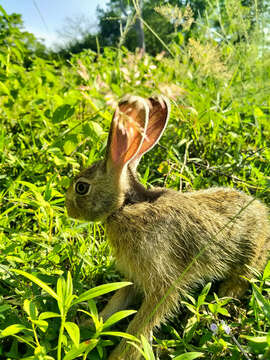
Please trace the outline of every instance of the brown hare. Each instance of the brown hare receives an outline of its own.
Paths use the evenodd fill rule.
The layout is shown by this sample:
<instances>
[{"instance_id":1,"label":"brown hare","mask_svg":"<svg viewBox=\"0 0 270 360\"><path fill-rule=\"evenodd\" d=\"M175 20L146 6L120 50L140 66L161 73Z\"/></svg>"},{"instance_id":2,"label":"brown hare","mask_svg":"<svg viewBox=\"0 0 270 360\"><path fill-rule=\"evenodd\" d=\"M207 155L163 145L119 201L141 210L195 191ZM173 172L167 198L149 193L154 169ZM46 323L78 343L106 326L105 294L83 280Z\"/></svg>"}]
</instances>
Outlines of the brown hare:
<instances>
[{"instance_id":1,"label":"brown hare","mask_svg":"<svg viewBox=\"0 0 270 360\"><path fill-rule=\"evenodd\" d=\"M74 180L67 193L66 200L68 214L72 217L89 221L103 220L106 226L108 237L116 258L118 268L134 285L118 290L101 313L105 320L113 313L127 307L141 296L143 300L140 308L128 327L127 332L138 336L142 334L149 339L152 330L173 313L177 309L180 296L197 284L214 279L222 280L220 290L221 295L240 297L246 291L247 283L240 277L249 275L249 266L262 270L265 264L270 243L270 228L266 207L258 201L243 193L230 188L219 188L183 193L164 188L146 189L139 181L136 174L136 168L142 156L158 142L167 124L170 107L169 102L163 97L145 99L130 95L123 98L116 110L112 120L105 159L95 163L89 168L82 171ZM109 360L135 360L141 358L138 350L123 340L110 356ZM202 256L196 256L200 251ZM188 266L193 259L192 266Z\"/></svg>"}]
</instances>

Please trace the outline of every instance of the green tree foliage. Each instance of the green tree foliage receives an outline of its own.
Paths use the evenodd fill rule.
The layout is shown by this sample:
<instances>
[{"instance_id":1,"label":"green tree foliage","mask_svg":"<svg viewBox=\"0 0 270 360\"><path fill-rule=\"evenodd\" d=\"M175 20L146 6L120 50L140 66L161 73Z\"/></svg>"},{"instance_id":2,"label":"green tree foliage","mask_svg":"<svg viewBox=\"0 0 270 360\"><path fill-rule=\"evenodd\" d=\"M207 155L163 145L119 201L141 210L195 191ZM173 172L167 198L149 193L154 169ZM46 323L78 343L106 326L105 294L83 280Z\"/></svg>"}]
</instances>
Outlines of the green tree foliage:
<instances>
[{"instance_id":1,"label":"green tree foliage","mask_svg":"<svg viewBox=\"0 0 270 360\"><path fill-rule=\"evenodd\" d=\"M169 4L183 10L189 5L193 13L194 21L200 23L201 27L193 30L203 32L206 27L211 27L212 31L216 31L223 35L217 40L222 41L230 40L233 38L235 42L247 39L248 34L252 32L255 26L258 26L260 20L269 6L268 2L261 0L256 1L252 0L222 0L217 3L215 2L199 0L186 1L182 0L170 0L165 3L159 0L144 0L137 4L142 4L141 14L143 19L159 36L167 45L176 37L176 30L180 35L183 29L180 23L175 29L172 19L165 18L153 9L157 7ZM90 49L96 51L98 46L102 49L106 46L118 47L119 43L131 51L134 51L138 46L138 34L136 31L135 20L133 17L136 13L133 0L111 0L105 9L97 8L98 26L98 30L96 34L85 34L82 39L69 42L60 52L62 55L72 53L77 53L84 49ZM163 50L162 44L148 27L144 26L146 51L153 55L157 54ZM184 35L186 39L191 35L188 31ZM209 18L211 23L207 23ZM195 25L191 25L193 29Z\"/></svg>"},{"instance_id":2,"label":"green tree foliage","mask_svg":"<svg viewBox=\"0 0 270 360\"><path fill-rule=\"evenodd\" d=\"M37 40L33 34L23 30L23 22L20 14L14 14L8 15L0 5L0 50L0 54L4 55L4 49L8 48L10 56L8 61L15 62L24 62L29 63L29 60L33 54L39 57L46 57L46 49L44 45Z\"/></svg>"},{"instance_id":3,"label":"green tree foliage","mask_svg":"<svg viewBox=\"0 0 270 360\"><path fill-rule=\"evenodd\" d=\"M117 46L120 40L121 35L120 30L120 22L123 29L127 24L128 20L127 15L131 16L136 14L132 1L127 1L113 0L105 10L101 9L98 9L99 26L100 30L100 38L106 40L107 38L111 46ZM172 38L173 26L155 11L154 12L154 7L158 5L160 2L156 0L146 1L141 2L142 6L141 13L142 17L154 30L158 30L159 35L166 43L170 42ZM156 54L161 51L162 46L155 36L149 30L144 27L145 37L146 51L152 54ZM138 46L138 35L136 32L134 21L129 27L127 33L122 40L122 44L126 46L129 50L134 51Z\"/></svg>"},{"instance_id":4,"label":"green tree foliage","mask_svg":"<svg viewBox=\"0 0 270 360\"><path fill-rule=\"evenodd\" d=\"M98 48L104 43L99 44L99 36L90 34L86 34L81 40L78 40L78 39L67 42L64 46L60 46L58 50L55 51L56 54L65 59L69 58L74 54L78 54L84 50L89 49L93 51L97 52L101 49ZM102 49L103 51L103 46Z\"/></svg>"},{"instance_id":5,"label":"green tree foliage","mask_svg":"<svg viewBox=\"0 0 270 360\"><path fill-rule=\"evenodd\" d=\"M211 20L211 26L223 36L219 39L221 40L231 41L235 42L248 41L249 36L259 27L261 28L267 25L264 16L269 9L269 2L261 0L256 1L252 0L221 0L218 7L214 4L209 3L208 10L209 17Z\"/></svg>"}]
</instances>

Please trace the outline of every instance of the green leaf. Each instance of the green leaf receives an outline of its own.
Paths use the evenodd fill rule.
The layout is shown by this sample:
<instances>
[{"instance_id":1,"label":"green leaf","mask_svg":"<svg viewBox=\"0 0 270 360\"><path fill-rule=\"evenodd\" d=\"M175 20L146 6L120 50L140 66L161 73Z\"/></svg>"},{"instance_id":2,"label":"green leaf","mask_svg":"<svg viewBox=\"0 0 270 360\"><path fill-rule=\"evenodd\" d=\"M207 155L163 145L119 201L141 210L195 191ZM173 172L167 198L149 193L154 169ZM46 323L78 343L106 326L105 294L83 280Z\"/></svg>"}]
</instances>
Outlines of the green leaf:
<instances>
[{"instance_id":1,"label":"green leaf","mask_svg":"<svg viewBox=\"0 0 270 360\"><path fill-rule=\"evenodd\" d=\"M10 305L6 304L2 304L4 305L0 305L0 313L5 311L9 309L10 309Z\"/></svg>"},{"instance_id":2,"label":"green leaf","mask_svg":"<svg viewBox=\"0 0 270 360\"><path fill-rule=\"evenodd\" d=\"M82 343L77 347L74 345L70 351L64 356L63 360L72 360L80 356L86 352L88 353L89 352L95 348L99 341L99 339L92 339Z\"/></svg>"},{"instance_id":3,"label":"green leaf","mask_svg":"<svg viewBox=\"0 0 270 360\"><path fill-rule=\"evenodd\" d=\"M0 4L0 11L4 16L8 21L9 16L8 15L2 6Z\"/></svg>"},{"instance_id":4,"label":"green leaf","mask_svg":"<svg viewBox=\"0 0 270 360\"><path fill-rule=\"evenodd\" d=\"M203 289L201 293L198 298L197 303L197 307L199 307L205 303L205 299L207 295L208 294L211 287L211 283L209 282Z\"/></svg>"},{"instance_id":5,"label":"green leaf","mask_svg":"<svg viewBox=\"0 0 270 360\"><path fill-rule=\"evenodd\" d=\"M44 320L32 320L33 323L38 326L41 330L41 331L46 332L48 327L48 322Z\"/></svg>"},{"instance_id":6,"label":"green leaf","mask_svg":"<svg viewBox=\"0 0 270 360\"><path fill-rule=\"evenodd\" d=\"M20 264L24 263L24 260L16 256L8 256L10 255L6 256L6 260L8 260L9 262L13 262L22 263Z\"/></svg>"},{"instance_id":7,"label":"green leaf","mask_svg":"<svg viewBox=\"0 0 270 360\"><path fill-rule=\"evenodd\" d=\"M197 314L197 310L196 309L194 305L193 307L193 305L188 303L184 301L181 303L184 304L192 313Z\"/></svg>"},{"instance_id":8,"label":"green leaf","mask_svg":"<svg viewBox=\"0 0 270 360\"><path fill-rule=\"evenodd\" d=\"M225 316L230 317L230 315L227 309L220 307L217 309L217 312Z\"/></svg>"},{"instance_id":9,"label":"green leaf","mask_svg":"<svg viewBox=\"0 0 270 360\"><path fill-rule=\"evenodd\" d=\"M188 320L184 330L184 338L186 343L189 343L193 337L194 334L196 330L199 325L199 323L196 316L193 316L188 319ZM177 333L179 340L181 339L179 335Z\"/></svg>"},{"instance_id":10,"label":"green leaf","mask_svg":"<svg viewBox=\"0 0 270 360\"><path fill-rule=\"evenodd\" d=\"M63 276L62 276L58 278L57 283L57 296L59 300L59 301L63 301L66 295L66 282Z\"/></svg>"},{"instance_id":11,"label":"green leaf","mask_svg":"<svg viewBox=\"0 0 270 360\"><path fill-rule=\"evenodd\" d=\"M56 293L45 283L44 282L33 275L25 272L25 271L14 269L12 269L10 270L18 274L22 275L27 278L31 281L35 283L39 286L50 295L57 300L58 300L58 297Z\"/></svg>"},{"instance_id":12,"label":"green leaf","mask_svg":"<svg viewBox=\"0 0 270 360\"><path fill-rule=\"evenodd\" d=\"M197 358L205 356L204 355L204 353L200 352L188 352L190 353L185 353L180 355L173 358L173 360L192 360Z\"/></svg>"},{"instance_id":13,"label":"green leaf","mask_svg":"<svg viewBox=\"0 0 270 360\"><path fill-rule=\"evenodd\" d=\"M263 280L265 280L269 278L270 278L270 262L269 260L264 270L263 276Z\"/></svg>"},{"instance_id":14,"label":"green leaf","mask_svg":"<svg viewBox=\"0 0 270 360\"><path fill-rule=\"evenodd\" d=\"M254 110L254 116L257 118L261 118L266 117L266 116L262 110L260 108L256 107Z\"/></svg>"},{"instance_id":15,"label":"green leaf","mask_svg":"<svg viewBox=\"0 0 270 360\"><path fill-rule=\"evenodd\" d=\"M0 334L0 338L6 337L12 335L14 335L22 331L27 329L28 330L26 327L21 324L14 324L9 326L3 330L2 330Z\"/></svg>"},{"instance_id":16,"label":"green leaf","mask_svg":"<svg viewBox=\"0 0 270 360\"><path fill-rule=\"evenodd\" d=\"M104 130L103 129L100 125L99 123L92 121L89 123L93 130L96 134L99 138L100 137L104 134Z\"/></svg>"},{"instance_id":17,"label":"green leaf","mask_svg":"<svg viewBox=\"0 0 270 360\"><path fill-rule=\"evenodd\" d=\"M97 317L98 316L98 312L97 308L96 303L93 299L89 299L88 302L88 306L90 310L90 312L93 316Z\"/></svg>"},{"instance_id":18,"label":"green leaf","mask_svg":"<svg viewBox=\"0 0 270 360\"><path fill-rule=\"evenodd\" d=\"M130 282L115 282L117 283L106 284L98 286L89 290L88 290L82 294L75 300L73 300L73 305L99 296L107 293L113 291L117 290L121 288L133 284Z\"/></svg>"},{"instance_id":19,"label":"green leaf","mask_svg":"<svg viewBox=\"0 0 270 360\"><path fill-rule=\"evenodd\" d=\"M65 322L64 326L68 333L71 339L76 347L79 347L80 337L80 332L79 328L75 323L71 322Z\"/></svg>"},{"instance_id":20,"label":"green leaf","mask_svg":"<svg viewBox=\"0 0 270 360\"><path fill-rule=\"evenodd\" d=\"M206 284L201 292L201 295L207 295L209 292L211 288L212 283L210 282Z\"/></svg>"},{"instance_id":21,"label":"green leaf","mask_svg":"<svg viewBox=\"0 0 270 360\"><path fill-rule=\"evenodd\" d=\"M61 317L61 315L57 313L51 312L44 312L40 314L39 317L40 320L48 319L50 318Z\"/></svg>"},{"instance_id":22,"label":"green leaf","mask_svg":"<svg viewBox=\"0 0 270 360\"><path fill-rule=\"evenodd\" d=\"M73 284L71 274L68 270L66 285L66 296L68 297L72 297L73 293Z\"/></svg>"},{"instance_id":23,"label":"green leaf","mask_svg":"<svg viewBox=\"0 0 270 360\"><path fill-rule=\"evenodd\" d=\"M27 299L25 299L23 307L26 313L27 313L31 320L36 320L38 315L38 311L35 305L32 301L30 301Z\"/></svg>"},{"instance_id":24,"label":"green leaf","mask_svg":"<svg viewBox=\"0 0 270 360\"><path fill-rule=\"evenodd\" d=\"M103 319L99 319L98 316L88 312L81 309L77 310L81 312L82 312L88 315L92 320L96 330L96 332L99 332L103 330ZM92 326L92 322L88 320L89 321L89 325L86 324L86 327L87 325L90 329Z\"/></svg>"},{"instance_id":25,"label":"green leaf","mask_svg":"<svg viewBox=\"0 0 270 360\"><path fill-rule=\"evenodd\" d=\"M144 336L141 336L141 340L143 347L144 353L147 360L155 360L155 357L151 346L147 340Z\"/></svg>"},{"instance_id":26,"label":"green leaf","mask_svg":"<svg viewBox=\"0 0 270 360\"><path fill-rule=\"evenodd\" d=\"M42 357L38 358L38 359L45 360L54 360L56 359L48 355L42 355ZM35 356L31 356L20 359L21 360L37 360L37 357L36 354Z\"/></svg>"},{"instance_id":27,"label":"green leaf","mask_svg":"<svg viewBox=\"0 0 270 360\"><path fill-rule=\"evenodd\" d=\"M218 304L214 304L210 303L208 305L209 310L214 314L216 314L216 313L218 309Z\"/></svg>"},{"instance_id":28,"label":"green leaf","mask_svg":"<svg viewBox=\"0 0 270 360\"><path fill-rule=\"evenodd\" d=\"M64 144L63 148L66 155L68 156L72 154L72 152L76 150L78 144L70 140L67 140Z\"/></svg>"},{"instance_id":29,"label":"green leaf","mask_svg":"<svg viewBox=\"0 0 270 360\"><path fill-rule=\"evenodd\" d=\"M74 298L76 298L76 295L70 295L66 297L64 303L64 307L65 305L66 310L70 308L73 304L73 302L72 304Z\"/></svg>"},{"instance_id":30,"label":"green leaf","mask_svg":"<svg viewBox=\"0 0 270 360\"><path fill-rule=\"evenodd\" d=\"M66 104L59 106L54 112L52 117L52 121L55 125L55 123L59 123L69 118L74 114L75 110L72 106L68 104Z\"/></svg>"},{"instance_id":31,"label":"green leaf","mask_svg":"<svg viewBox=\"0 0 270 360\"><path fill-rule=\"evenodd\" d=\"M257 302L259 306L268 320L269 322L270 320L270 305L269 303L263 296L259 291L259 288L254 284L252 284L253 292Z\"/></svg>"},{"instance_id":32,"label":"green leaf","mask_svg":"<svg viewBox=\"0 0 270 360\"><path fill-rule=\"evenodd\" d=\"M267 336L256 337L254 336L241 335L241 338L243 338L251 342L260 344L267 343Z\"/></svg>"},{"instance_id":33,"label":"green leaf","mask_svg":"<svg viewBox=\"0 0 270 360\"><path fill-rule=\"evenodd\" d=\"M268 346L270 346L270 332L269 330L266 337Z\"/></svg>"},{"instance_id":34,"label":"green leaf","mask_svg":"<svg viewBox=\"0 0 270 360\"><path fill-rule=\"evenodd\" d=\"M69 308L73 300L76 296L72 294L73 290L72 278L71 277L70 273L68 273L67 280L65 280L63 276L60 277L57 282L57 287L58 305L61 313L61 315L65 309L66 312Z\"/></svg>"},{"instance_id":35,"label":"green leaf","mask_svg":"<svg viewBox=\"0 0 270 360\"><path fill-rule=\"evenodd\" d=\"M132 341L139 342L139 339L132 335L127 333L121 332L112 331L109 331L105 332L101 332L101 335L115 336L124 338Z\"/></svg>"},{"instance_id":36,"label":"green leaf","mask_svg":"<svg viewBox=\"0 0 270 360\"><path fill-rule=\"evenodd\" d=\"M11 96L10 93L10 92L7 86L1 81L0 84L0 88L2 88L3 92L7 95Z\"/></svg>"},{"instance_id":37,"label":"green leaf","mask_svg":"<svg viewBox=\"0 0 270 360\"><path fill-rule=\"evenodd\" d=\"M118 322L124 318L133 314L137 312L134 310L122 310L124 311L120 311L116 313L115 313L107 319L103 326L103 329L105 329L109 327L117 322Z\"/></svg>"}]
</instances>

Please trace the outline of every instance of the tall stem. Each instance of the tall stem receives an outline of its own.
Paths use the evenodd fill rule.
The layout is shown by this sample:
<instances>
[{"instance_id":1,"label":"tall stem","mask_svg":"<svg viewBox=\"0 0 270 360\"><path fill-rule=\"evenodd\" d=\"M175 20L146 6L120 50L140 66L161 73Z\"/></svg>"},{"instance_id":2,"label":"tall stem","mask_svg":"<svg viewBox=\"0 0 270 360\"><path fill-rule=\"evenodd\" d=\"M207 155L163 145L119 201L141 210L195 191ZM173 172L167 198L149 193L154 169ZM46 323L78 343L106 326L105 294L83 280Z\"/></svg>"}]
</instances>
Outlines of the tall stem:
<instances>
[{"instance_id":1,"label":"tall stem","mask_svg":"<svg viewBox=\"0 0 270 360\"><path fill-rule=\"evenodd\" d=\"M61 352L62 348L61 350L62 341L64 330L65 319L65 315L62 315L61 320L61 325L59 333L58 343L57 354L57 360L61 360Z\"/></svg>"}]
</instances>

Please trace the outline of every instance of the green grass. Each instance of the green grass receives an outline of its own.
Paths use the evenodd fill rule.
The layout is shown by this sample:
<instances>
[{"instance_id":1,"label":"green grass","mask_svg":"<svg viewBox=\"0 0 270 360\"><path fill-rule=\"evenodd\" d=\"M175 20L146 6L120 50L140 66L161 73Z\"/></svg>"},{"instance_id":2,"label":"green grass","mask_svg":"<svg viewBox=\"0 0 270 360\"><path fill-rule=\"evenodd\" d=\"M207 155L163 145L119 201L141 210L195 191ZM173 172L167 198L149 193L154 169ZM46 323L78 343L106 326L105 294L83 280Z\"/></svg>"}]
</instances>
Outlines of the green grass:
<instances>
[{"instance_id":1,"label":"green grass","mask_svg":"<svg viewBox=\"0 0 270 360\"><path fill-rule=\"evenodd\" d=\"M217 186L231 186L251 194L270 205L270 102L269 98L270 76L269 50L261 48L253 32L245 42L236 43L223 41L219 45L194 32L195 44L176 37L169 46L173 56L153 57L129 53L125 48L117 49L106 48L104 54L97 56L89 50L72 57L69 64L59 60L45 60L34 56L27 68L24 62L24 44L19 49L12 45L12 33L7 46L1 48L0 87L0 281L0 359L67 359L79 358L106 359L113 338L108 334L109 328L98 319L96 305L87 291L103 284L120 281L102 224L82 223L68 218L64 205L65 192L73 176L82 168L101 158L105 150L108 130L114 106L123 94L132 93L146 97L161 92L171 97L172 113L168 127L158 146L144 157L139 169L144 184L164 186L184 191ZM268 359L270 351L270 307L269 294L270 268L269 263L264 274L253 274L252 289L241 302L233 299L219 299L209 285L191 295L182 303L181 316L162 326L155 339L153 349L161 358L194 359L202 354L207 359L246 359L244 352L252 358ZM79 329L75 322L82 314L79 309L88 312L94 318L95 330ZM152 349L145 339L141 339L146 359L154 359ZM107 296L96 299L98 309L104 307ZM121 313L112 320L113 324L130 313ZM61 300L68 298L62 294L70 294L70 303L62 305ZM210 54L206 62L203 56L202 48ZM82 303L76 303L76 295L81 299ZM90 296L82 299L85 292Z\"/></svg>"}]
</instances>

